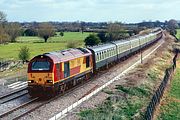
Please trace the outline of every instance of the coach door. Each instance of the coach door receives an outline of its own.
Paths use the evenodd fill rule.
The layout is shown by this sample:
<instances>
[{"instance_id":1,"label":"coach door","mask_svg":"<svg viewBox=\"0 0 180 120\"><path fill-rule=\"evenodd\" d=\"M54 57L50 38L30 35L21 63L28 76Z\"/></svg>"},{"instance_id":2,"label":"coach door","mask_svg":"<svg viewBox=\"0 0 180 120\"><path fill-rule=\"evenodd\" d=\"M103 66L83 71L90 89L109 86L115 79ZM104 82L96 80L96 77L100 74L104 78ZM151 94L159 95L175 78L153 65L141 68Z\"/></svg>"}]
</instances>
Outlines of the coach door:
<instances>
[{"instance_id":1,"label":"coach door","mask_svg":"<svg viewBox=\"0 0 180 120\"><path fill-rule=\"evenodd\" d=\"M65 62L64 65L64 78L66 78L70 76L70 67L69 62Z\"/></svg>"}]
</instances>

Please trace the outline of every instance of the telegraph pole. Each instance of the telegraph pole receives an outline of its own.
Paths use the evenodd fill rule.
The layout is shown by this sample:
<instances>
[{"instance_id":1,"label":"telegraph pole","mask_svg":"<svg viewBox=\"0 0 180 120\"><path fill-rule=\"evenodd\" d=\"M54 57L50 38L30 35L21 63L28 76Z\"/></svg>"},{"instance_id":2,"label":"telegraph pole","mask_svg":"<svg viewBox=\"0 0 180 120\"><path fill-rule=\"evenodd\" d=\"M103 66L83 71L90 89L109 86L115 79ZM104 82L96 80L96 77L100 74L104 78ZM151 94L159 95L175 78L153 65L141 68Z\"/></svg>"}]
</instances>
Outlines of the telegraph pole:
<instances>
[{"instance_id":1,"label":"telegraph pole","mask_svg":"<svg viewBox=\"0 0 180 120\"><path fill-rule=\"evenodd\" d=\"M142 53L142 48L141 43L139 38L139 40L140 52L141 61L141 65L143 63L143 59L142 56L143 58Z\"/></svg>"}]
</instances>

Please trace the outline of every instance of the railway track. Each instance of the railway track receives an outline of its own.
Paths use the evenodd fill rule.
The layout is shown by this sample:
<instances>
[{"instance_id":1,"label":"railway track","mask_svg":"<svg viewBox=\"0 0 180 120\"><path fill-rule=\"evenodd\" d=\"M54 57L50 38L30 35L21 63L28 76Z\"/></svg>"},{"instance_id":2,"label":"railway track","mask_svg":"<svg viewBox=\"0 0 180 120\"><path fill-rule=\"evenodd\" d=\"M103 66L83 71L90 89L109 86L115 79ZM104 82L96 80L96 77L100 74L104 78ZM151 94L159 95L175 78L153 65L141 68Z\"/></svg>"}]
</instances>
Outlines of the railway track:
<instances>
[{"instance_id":1,"label":"railway track","mask_svg":"<svg viewBox=\"0 0 180 120\"><path fill-rule=\"evenodd\" d=\"M17 114L16 113L17 111L23 109L24 108L25 109L28 105L32 105L30 104L38 100L38 98L35 98L31 99L31 100L16 107L1 114L0 115L0 119L6 119L7 117L7 120L9 115L9 119L14 119L18 118ZM11 116L14 114L16 114L16 116Z\"/></svg>"},{"instance_id":2,"label":"railway track","mask_svg":"<svg viewBox=\"0 0 180 120\"><path fill-rule=\"evenodd\" d=\"M67 90L64 94L60 94L52 98L44 100L41 98L37 98L39 97L34 98L29 101L18 106L5 112L1 114L0 115L0 119L8 119L17 120L31 112L46 104L51 103L49 102L53 101L66 94L66 95L71 94L71 91L76 89L85 84L87 84L92 80L89 80L83 83L83 84L81 83L78 85L72 88Z\"/></svg>"},{"instance_id":3,"label":"railway track","mask_svg":"<svg viewBox=\"0 0 180 120\"><path fill-rule=\"evenodd\" d=\"M27 87L26 87L19 89L15 91L10 92L6 94L0 96L0 104L4 104L5 103L13 100L28 94Z\"/></svg>"}]
</instances>

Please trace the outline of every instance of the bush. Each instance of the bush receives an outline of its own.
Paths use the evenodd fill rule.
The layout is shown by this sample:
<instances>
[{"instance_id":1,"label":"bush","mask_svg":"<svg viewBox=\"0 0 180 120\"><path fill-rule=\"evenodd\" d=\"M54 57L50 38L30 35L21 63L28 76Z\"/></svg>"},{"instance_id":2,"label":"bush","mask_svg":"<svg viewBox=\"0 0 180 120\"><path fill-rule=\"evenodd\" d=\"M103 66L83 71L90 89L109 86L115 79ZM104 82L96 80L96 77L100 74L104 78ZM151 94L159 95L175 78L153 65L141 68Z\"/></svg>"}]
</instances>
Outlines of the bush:
<instances>
[{"instance_id":1,"label":"bush","mask_svg":"<svg viewBox=\"0 0 180 120\"><path fill-rule=\"evenodd\" d=\"M63 37L64 35L64 33L62 32L60 32L60 36Z\"/></svg>"},{"instance_id":2,"label":"bush","mask_svg":"<svg viewBox=\"0 0 180 120\"><path fill-rule=\"evenodd\" d=\"M69 41L66 46L68 48L76 48L77 46L77 42L73 41Z\"/></svg>"},{"instance_id":3,"label":"bush","mask_svg":"<svg viewBox=\"0 0 180 120\"><path fill-rule=\"evenodd\" d=\"M100 39L102 43L106 43L108 40L108 39L105 32L99 32L97 35Z\"/></svg>"},{"instance_id":4,"label":"bush","mask_svg":"<svg viewBox=\"0 0 180 120\"><path fill-rule=\"evenodd\" d=\"M24 46L20 48L19 55L19 59L23 61L23 63L28 61L28 60L30 56L29 48L26 46Z\"/></svg>"},{"instance_id":5,"label":"bush","mask_svg":"<svg viewBox=\"0 0 180 120\"><path fill-rule=\"evenodd\" d=\"M91 46L98 45L100 42L99 36L98 38L97 35L93 34L91 34L87 37L86 37L84 41L86 46L89 46L87 45Z\"/></svg>"}]
</instances>

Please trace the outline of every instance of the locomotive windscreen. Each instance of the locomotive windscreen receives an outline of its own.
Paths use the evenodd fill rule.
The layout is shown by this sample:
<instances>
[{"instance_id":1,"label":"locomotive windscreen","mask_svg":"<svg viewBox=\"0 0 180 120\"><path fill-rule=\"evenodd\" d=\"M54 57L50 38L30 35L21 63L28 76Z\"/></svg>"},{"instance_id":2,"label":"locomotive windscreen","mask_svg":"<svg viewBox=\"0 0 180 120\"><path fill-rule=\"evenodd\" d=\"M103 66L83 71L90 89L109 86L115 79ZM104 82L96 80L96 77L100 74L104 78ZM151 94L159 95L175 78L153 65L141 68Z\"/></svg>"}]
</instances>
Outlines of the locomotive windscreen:
<instances>
[{"instance_id":1,"label":"locomotive windscreen","mask_svg":"<svg viewBox=\"0 0 180 120\"><path fill-rule=\"evenodd\" d=\"M35 70L38 71L36 70L41 71L46 70L50 70L50 62L46 61L36 61L32 63L32 66L31 70Z\"/></svg>"}]
</instances>

